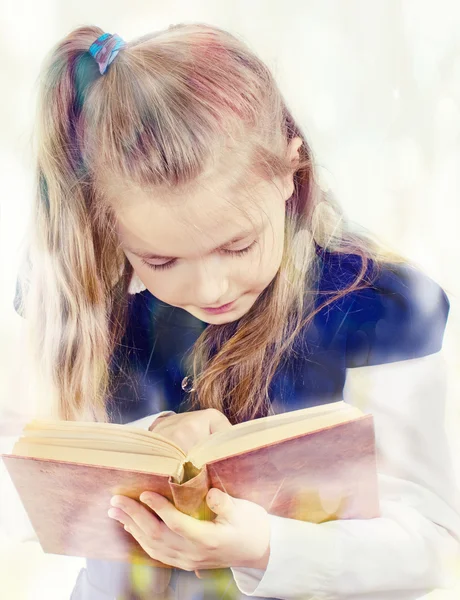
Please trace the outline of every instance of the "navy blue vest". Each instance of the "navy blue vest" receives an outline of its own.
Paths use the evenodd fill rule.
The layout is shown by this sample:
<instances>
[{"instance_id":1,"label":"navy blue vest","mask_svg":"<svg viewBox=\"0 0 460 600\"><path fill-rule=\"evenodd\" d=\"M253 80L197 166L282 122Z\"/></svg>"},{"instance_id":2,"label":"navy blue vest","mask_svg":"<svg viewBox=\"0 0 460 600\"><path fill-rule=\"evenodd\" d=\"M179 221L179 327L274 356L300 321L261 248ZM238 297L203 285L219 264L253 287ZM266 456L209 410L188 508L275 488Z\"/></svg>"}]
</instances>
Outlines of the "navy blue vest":
<instances>
[{"instance_id":1,"label":"navy blue vest","mask_svg":"<svg viewBox=\"0 0 460 600\"><path fill-rule=\"evenodd\" d=\"M297 337L292 355L278 369L271 383L269 395L275 413L341 400L347 368L380 364L424 356L438 351L441 347L449 309L449 301L443 289L424 273L406 264L386 266L377 271L371 260L365 274L373 283L367 288L349 293L318 312L313 321ZM166 305L146 290L130 297L127 331L113 358L112 373L117 385L112 397L113 421L124 423L164 410L187 411L187 394L181 387L182 379L191 373L187 370L185 357L201 333L208 325L182 309ZM316 307L331 296L324 293L343 290L354 281L361 266L361 259L358 255L333 253L317 248L321 266Z\"/></svg>"}]
</instances>

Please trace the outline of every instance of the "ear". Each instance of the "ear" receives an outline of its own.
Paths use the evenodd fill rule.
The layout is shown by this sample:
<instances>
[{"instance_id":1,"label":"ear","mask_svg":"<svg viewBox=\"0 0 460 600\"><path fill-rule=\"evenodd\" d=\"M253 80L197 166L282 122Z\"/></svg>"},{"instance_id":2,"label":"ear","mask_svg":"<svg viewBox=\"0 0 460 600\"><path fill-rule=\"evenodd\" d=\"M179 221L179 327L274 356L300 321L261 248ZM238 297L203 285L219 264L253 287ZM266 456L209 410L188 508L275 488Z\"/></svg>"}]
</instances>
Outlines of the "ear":
<instances>
[{"instance_id":1,"label":"ear","mask_svg":"<svg viewBox=\"0 0 460 600\"><path fill-rule=\"evenodd\" d=\"M294 190L294 183L293 178L299 158L299 150L303 142L302 138L297 136L291 140L288 147L288 151L291 161L292 167L292 171L286 176L284 180L285 188L285 201L287 202L293 194Z\"/></svg>"},{"instance_id":2,"label":"ear","mask_svg":"<svg viewBox=\"0 0 460 600\"><path fill-rule=\"evenodd\" d=\"M292 164L294 170L299 157L299 150L303 142L302 138L298 136L297 136L291 140L288 147L288 151L290 154Z\"/></svg>"}]
</instances>

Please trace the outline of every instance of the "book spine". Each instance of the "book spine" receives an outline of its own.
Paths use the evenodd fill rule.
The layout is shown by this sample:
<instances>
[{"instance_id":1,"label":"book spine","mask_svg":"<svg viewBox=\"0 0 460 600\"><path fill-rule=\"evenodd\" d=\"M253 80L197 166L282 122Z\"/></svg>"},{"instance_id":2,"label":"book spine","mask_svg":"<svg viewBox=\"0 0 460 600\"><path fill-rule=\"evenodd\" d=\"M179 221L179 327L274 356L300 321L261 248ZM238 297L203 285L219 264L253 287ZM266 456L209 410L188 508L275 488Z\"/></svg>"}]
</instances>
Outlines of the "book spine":
<instances>
[{"instance_id":1,"label":"book spine","mask_svg":"<svg viewBox=\"0 0 460 600\"><path fill-rule=\"evenodd\" d=\"M175 482L171 476L169 479L169 483L175 507L182 512L200 520L212 520L215 515L209 508L206 503L206 495L210 488L210 482L207 467L203 466L195 476L182 483Z\"/></svg>"}]
</instances>

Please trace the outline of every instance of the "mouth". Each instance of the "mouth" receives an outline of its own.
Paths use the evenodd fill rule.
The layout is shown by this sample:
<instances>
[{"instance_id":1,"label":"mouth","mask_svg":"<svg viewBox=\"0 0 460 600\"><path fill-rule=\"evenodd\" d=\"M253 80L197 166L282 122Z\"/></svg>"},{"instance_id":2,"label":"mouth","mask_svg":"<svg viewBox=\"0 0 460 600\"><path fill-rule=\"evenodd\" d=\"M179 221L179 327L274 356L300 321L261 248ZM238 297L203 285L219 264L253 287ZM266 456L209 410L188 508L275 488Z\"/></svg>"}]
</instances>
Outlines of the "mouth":
<instances>
[{"instance_id":1,"label":"mouth","mask_svg":"<svg viewBox=\"0 0 460 600\"><path fill-rule=\"evenodd\" d=\"M202 310L209 314L218 314L232 310L236 301L237 300L235 300L231 302L226 304L219 307L211 308L202 308Z\"/></svg>"}]
</instances>

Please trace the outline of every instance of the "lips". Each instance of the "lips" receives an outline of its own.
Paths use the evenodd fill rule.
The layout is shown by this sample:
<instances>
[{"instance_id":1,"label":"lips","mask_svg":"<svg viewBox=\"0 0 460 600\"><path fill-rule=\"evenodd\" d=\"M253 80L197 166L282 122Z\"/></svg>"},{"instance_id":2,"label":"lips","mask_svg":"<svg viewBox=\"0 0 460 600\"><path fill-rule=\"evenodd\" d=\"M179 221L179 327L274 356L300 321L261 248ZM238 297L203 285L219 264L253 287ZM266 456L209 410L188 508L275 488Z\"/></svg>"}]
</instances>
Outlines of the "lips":
<instances>
[{"instance_id":1,"label":"lips","mask_svg":"<svg viewBox=\"0 0 460 600\"><path fill-rule=\"evenodd\" d=\"M214 308L203 308L204 311L210 314L217 314L231 310L233 306L235 301L231 301L233 302Z\"/></svg>"},{"instance_id":2,"label":"lips","mask_svg":"<svg viewBox=\"0 0 460 600\"><path fill-rule=\"evenodd\" d=\"M209 310L208 309L214 310L221 309L227 307L235 301L232 301L223 305L221 305L217 307L201 307L205 310Z\"/></svg>"}]
</instances>

